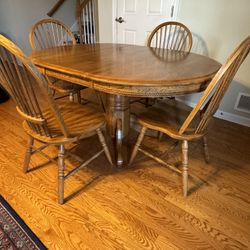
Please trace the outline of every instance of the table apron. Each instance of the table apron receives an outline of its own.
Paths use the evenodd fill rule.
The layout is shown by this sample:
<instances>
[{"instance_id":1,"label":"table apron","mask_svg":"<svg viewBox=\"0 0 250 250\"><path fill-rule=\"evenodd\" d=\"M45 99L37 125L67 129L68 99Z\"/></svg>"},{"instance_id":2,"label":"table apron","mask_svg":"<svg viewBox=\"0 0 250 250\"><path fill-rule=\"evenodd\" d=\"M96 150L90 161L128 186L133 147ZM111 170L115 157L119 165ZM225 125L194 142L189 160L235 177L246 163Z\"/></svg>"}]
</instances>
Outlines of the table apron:
<instances>
[{"instance_id":1,"label":"table apron","mask_svg":"<svg viewBox=\"0 0 250 250\"><path fill-rule=\"evenodd\" d=\"M144 85L145 86L135 85L126 85L112 84L111 82L107 83L102 82L92 81L86 78L79 76L70 75L65 72L60 72L48 69L43 68L38 66L40 72L49 76L74 83L80 85L110 94L125 96L132 97L145 97L152 98L161 97L182 95L199 92L204 90L207 85L208 80L204 80L200 82L191 83L187 84L182 84L173 86L164 85L160 86L158 85L154 86L150 86Z\"/></svg>"}]
</instances>

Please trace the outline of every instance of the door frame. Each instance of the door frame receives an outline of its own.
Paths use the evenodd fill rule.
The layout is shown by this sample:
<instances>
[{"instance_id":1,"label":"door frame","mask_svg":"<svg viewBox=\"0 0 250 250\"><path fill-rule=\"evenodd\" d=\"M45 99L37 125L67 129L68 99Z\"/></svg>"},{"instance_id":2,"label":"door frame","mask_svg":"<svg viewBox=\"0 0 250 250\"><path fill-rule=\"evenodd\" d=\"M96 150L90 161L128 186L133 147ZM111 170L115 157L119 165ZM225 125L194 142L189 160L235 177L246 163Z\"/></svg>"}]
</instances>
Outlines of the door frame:
<instances>
[{"instance_id":1,"label":"door frame","mask_svg":"<svg viewBox=\"0 0 250 250\"><path fill-rule=\"evenodd\" d=\"M113 43L117 43L117 37L116 22L114 21L116 17L118 17L117 13L118 7L117 9L118 4L118 0L112 0L112 33L113 35L112 39ZM173 13L173 14L170 20L172 21L177 20L177 19L179 16L181 1L183 0L171 0L171 6L174 6Z\"/></svg>"}]
</instances>

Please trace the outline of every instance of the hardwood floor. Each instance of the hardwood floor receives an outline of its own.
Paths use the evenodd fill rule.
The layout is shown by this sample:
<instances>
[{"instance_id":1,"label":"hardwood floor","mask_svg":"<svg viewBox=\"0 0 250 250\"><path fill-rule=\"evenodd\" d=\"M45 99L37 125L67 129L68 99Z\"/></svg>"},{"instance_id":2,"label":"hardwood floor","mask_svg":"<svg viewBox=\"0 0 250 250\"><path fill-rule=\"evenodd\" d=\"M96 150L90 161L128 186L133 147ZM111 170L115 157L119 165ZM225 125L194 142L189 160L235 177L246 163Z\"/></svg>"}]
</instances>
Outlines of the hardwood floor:
<instances>
[{"instance_id":1,"label":"hardwood floor","mask_svg":"<svg viewBox=\"0 0 250 250\"><path fill-rule=\"evenodd\" d=\"M190 149L190 178L189 195L186 199L182 196L181 177L177 174L140 154L136 157L134 165L129 168L118 171L109 168L108 162L103 156L93 162L88 168L81 171L75 176L68 179L66 185L66 195L76 190L77 194L63 205L57 204L57 167L53 164L49 164L27 174L23 174L22 169L27 137L21 128L21 121L11 100L0 105L0 192L5 198L49 249L224 249L250 249L250 239L250 128L245 127L216 119L208 136L211 164L206 164L203 158L201 143L192 143ZM146 143L152 149L159 148L162 153L174 144L164 136L158 147L158 141L147 136ZM77 151L87 157L90 151L96 150L97 138L92 138L83 141ZM35 156L31 162L35 165L45 161L42 156ZM174 148L169 155L170 159L178 160L179 156ZM48 151L52 156L56 151L52 148Z\"/></svg>"}]
</instances>

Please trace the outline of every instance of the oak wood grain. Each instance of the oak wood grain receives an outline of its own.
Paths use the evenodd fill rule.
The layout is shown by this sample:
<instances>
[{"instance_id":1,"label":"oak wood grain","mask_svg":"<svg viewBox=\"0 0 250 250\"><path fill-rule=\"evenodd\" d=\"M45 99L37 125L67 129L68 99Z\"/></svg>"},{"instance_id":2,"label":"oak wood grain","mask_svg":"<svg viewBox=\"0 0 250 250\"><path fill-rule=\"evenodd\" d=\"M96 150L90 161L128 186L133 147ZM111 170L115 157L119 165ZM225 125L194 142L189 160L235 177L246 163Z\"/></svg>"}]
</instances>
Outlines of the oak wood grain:
<instances>
[{"instance_id":1,"label":"oak wood grain","mask_svg":"<svg viewBox=\"0 0 250 250\"><path fill-rule=\"evenodd\" d=\"M65 205L60 206L55 202L57 197L55 192L57 169L51 164L25 175L21 172L27 137L20 125L21 119L15 109L15 104L11 100L0 105L0 116L6 119L0 119L0 187L1 193L49 249L185 249L248 249L250 245L249 223L250 200L249 183L250 151L249 146L250 129L239 125L216 119L208 136L211 157L209 165L205 163L201 154L202 146L198 142L190 145L190 187L193 191L187 199L183 198L176 183L180 182L180 177L151 160L138 156L133 169L128 169L118 172L111 170L107 172L108 164L103 155L89 166L86 170L79 172L65 188L67 192L71 192L88 183L88 179L97 176L95 181L86 186L75 198L70 200ZM146 136L145 142L152 150L159 149L162 154L173 144L165 136L160 143L151 137ZM77 152L81 155L84 150L85 157L98 147L96 138L94 138L83 140ZM43 157L37 156L31 161L34 165L45 161ZM174 149L169 157L180 159L180 154ZM47 152L52 156L56 154L56 150L51 147ZM145 109L141 104L139 108ZM138 111L138 103L135 110Z\"/></svg>"},{"instance_id":2,"label":"oak wood grain","mask_svg":"<svg viewBox=\"0 0 250 250\"><path fill-rule=\"evenodd\" d=\"M205 84L207 80L210 80L220 67L220 64L214 60L197 54L159 49L138 46L118 44L96 44L92 45L65 46L62 48L52 48L33 52L31 56L33 62L47 74L53 76L81 84L108 93L136 96L158 96L170 94L174 92L180 94L200 91Z\"/></svg>"},{"instance_id":3,"label":"oak wood grain","mask_svg":"<svg viewBox=\"0 0 250 250\"><path fill-rule=\"evenodd\" d=\"M75 45L76 41L74 35L68 27L63 23L57 20L53 19L43 19L38 21L33 25L29 34L29 40L32 50L39 50L52 47L63 46L70 44ZM50 78L48 78L50 88L57 92L69 95L71 100L74 98L74 94L76 94L79 103L81 103L81 95L80 91L85 87L78 85L74 84L61 80Z\"/></svg>"},{"instance_id":4,"label":"oak wood grain","mask_svg":"<svg viewBox=\"0 0 250 250\"><path fill-rule=\"evenodd\" d=\"M41 50L33 52L31 56L32 61L40 70L43 74L98 90L112 95L117 97L112 106L110 101L106 109L108 116L108 123L113 135L117 122L117 118L121 119L122 127L121 131L122 135L120 139L116 140L117 150L116 158L117 160L117 165L122 166L126 161L121 156L128 153L121 153L124 138L129 130L129 109L128 105L129 101L127 97L155 97L179 95L202 91L205 87L208 81L212 78L219 68L220 64L214 60L203 56L182 51L131 45L117 44L88 44L90 45L68 46ZM123 110L119 109L119 106L124 106ZM120 102L123 97L124 101L123 104ZM111 95L108 100L112 99Z\"/></svg>"},{"instance_id":5,"label":"oak wood grain","mask_svg":"<svg viewBox=\"0 0 250 250\"><path fill-rule=\"evenodd\" d=\"M64 2L66 0L58 0L58 1L51 9L47 14L49 17L53 16L53 15L60 7Z\"/></svg>"},{"instance_id":6,"label":"oak wood grain","mask_svg":"<svg viewBox=\"0 0 250 250\"><path fill-rule=\"evenodd\" d=\"M51 91L49 87L49 82L42 76L31 62L17 46L5 37L0 35L0 75L1 83L15 101L19 115L23 118L23 128L29 137L28 148L27 147L23 168L25 173L36 168L30 168L30 161L33 155L39 153L46 157L50 162L57 163L54 159L50 157L42 151L51 145L57 145L58 151L58 200L60 204L64 204L64 183L66 179L76 173L104 152L107 157L108 161L112 164L111 156L104 137L101 130L104 128L106 123L104 114L94 107L79 105L81 104L65 101L57 102L53 99ZM98 135L102 149L84 161L80 157L76 157L80 163L76 164L73 170L66 172L65 169L66 150L65 145L72 143L76 143L83 138L89 137L94 135ZM44 145L38 147L34 147L34 141ZM43 95L38 95L38 93L43 93Z\"/></svg>"}]
</instances>

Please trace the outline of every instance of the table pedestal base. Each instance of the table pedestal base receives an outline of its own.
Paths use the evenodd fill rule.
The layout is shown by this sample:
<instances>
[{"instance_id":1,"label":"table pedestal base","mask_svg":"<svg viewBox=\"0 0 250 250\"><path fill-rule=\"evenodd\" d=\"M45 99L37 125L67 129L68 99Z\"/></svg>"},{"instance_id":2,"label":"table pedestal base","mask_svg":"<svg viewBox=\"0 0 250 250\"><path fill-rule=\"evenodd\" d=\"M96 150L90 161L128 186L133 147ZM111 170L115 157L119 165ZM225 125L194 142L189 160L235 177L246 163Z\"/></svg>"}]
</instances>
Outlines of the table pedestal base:
<instances>
[{"instance_id":1,"label":"table pedestal base","mask_svg":"<svg viewBox=\"0 0 250 250\"><path fill-rule=\"evenodd\" d=\"M117 167L121 167L128 162L127 155L128 152L125 142L128 136L130 125L130 115L129 98L124 96L117 95L113 95L109 94L107 97L107 108L106 113L107 117L107 121L110 135L114 140L115 153L116 163Z\"/></svg>"}]
</instances>

